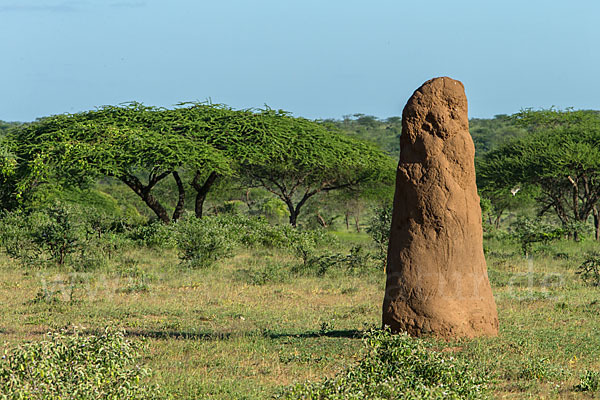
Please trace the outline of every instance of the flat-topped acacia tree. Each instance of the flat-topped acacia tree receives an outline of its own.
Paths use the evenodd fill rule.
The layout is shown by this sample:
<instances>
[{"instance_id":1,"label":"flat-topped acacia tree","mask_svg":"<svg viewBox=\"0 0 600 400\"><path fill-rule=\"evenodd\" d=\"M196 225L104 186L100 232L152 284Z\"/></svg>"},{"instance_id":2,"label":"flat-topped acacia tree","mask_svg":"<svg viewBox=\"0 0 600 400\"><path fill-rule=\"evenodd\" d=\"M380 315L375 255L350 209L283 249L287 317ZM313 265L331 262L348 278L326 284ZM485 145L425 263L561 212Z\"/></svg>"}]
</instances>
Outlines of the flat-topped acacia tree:
<instances>
[{"instance_id":1,"label":"flat-topped acacia tree","mask_svg":"<svg viewBox=\"0 0 600 400\"><path fill-rule=\"evenodd\" d=\"M179 218L183 211L185 197L184 186L177 170L184 168L209 168L220 173L231 173L229 162L224 154L209 144L182 134L165 117L165 110L134 103L126 106L108 106L97 110L74 114L55 115L24 126L11 132L10 137L18 161L17 174L20 178L17 194L24 195L32 188L47 183L64 182L77 185L102 176L111 176L120 180L133 190L156 215L158 219L166 223ZM168 215L165 206L153 195L152 190L157 184L169 176L173 176L179 191L179 199L172 216ZM146 182L141 179L142 175L147 175Z\"/></svg>"},{"instance_id":2,"label":"flat-topped acacia tree","mask_svg":"<svg viewBox=\"0 0 600 400\"><path fill-rule=\"evenodd\" d=\"M19 193L26 194L27 190L50 180L78 184L104 176L112 176L122 181L138 195L160 220L166 223L179 218L183 212L186 195L180 171L192 172L191 186L196 190L195 212L198 217L202 217L202 205L212 185L219 176L235 175L250 178L251 183L263 186L286 202L290 211L290 221L294 226L302 205L311 197L321 192L351 187L361 182L389 177L394 163L373 145L328 130L319 123L291 116L283 111L266 110L234 110L222 105L192 103L182 104L173 109L158 108L133 103L123 106L106 106L93 111L52 116L13 130L10 135L19 164ZM156 184L170 176L175 180L179 193L177 205L171 217L152 191ZM302 190L301 198L295 203L297 194Z\"/></svg>"},{"instance_id":3,"label":"flat-topped acacia tree","mask_svg":"<svg viewBox=\"0 0 600 400\"><path fill-rule=\"evenodd\" d=\"M274 154L278 154L286 151L290 138L286 136L287 132L279 130L274 124L270 123L273 115L280 115L292 120L287 114L268 109L262 110L234 110L226 106L201 103L185 103L172 110L165 111L165 117L169 122L181 134L201 142L209 144L226 156L234 175L238 176L243 175L242 166L248 163L259 164L265 162ZM196 190L195 213L197 217L201 217L203 212L203 204L212 186L224 174L217 168L212 168L208 164L198 168L189 168L194 173L190 185Z\"/></svg>"},{"instance_id":4,"label":"flat-topped acacia tree","mask_svg":"<svg viewBox=\"0 0 600 400\"><path fill-rule=\"evenodd\" d=\"M574 238L578 238L577 224L584 224L592 214L594 220L596 240L600 240L600 211L597 206L600 199L600 114L594 111L568 110L563 111L550 109L537 111L526 110L512 116L518 123L529 129L529 135L506 143L485 154L478 164L478 178L480 186L485 189L492 188L510 193L510 189L520 186L530 186L539 188L538 198L540 215L552 210L566 228L574 224Z\"/></svg>"},{"instance_id":5,"label":"flat-topped acacia tree","mask_svg":"<svg viewBox=\"0 0 600 400\"><path fill-rule=\"evenodd\" d=\"M395 164L393 160L373 144L350 137L338 131L328 129L322 124L301 118L292 118L279 112L273 112L264 116L269 130L278 132L277 138L285 143L285 151L279 151L275 148L265 153L258 163L251 159L241 162L241 171L251 184L262 187L279 197L288 207L290 224L296 226L301 209L309 199L321 193L337 190L357 188L361 183L369 183L391 184L394 178Z\"/></svg>"}]
</instances>

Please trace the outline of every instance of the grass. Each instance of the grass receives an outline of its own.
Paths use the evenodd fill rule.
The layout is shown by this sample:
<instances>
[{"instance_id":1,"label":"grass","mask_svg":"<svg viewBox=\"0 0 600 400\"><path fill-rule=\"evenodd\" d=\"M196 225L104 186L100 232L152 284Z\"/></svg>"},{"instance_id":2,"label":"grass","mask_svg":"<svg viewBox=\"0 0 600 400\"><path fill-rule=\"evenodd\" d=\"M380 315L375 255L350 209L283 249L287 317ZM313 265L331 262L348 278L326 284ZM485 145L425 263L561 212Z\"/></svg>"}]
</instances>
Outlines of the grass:
<instances>
[{"instance_id":1,"label":"grass","mask_svg":"<svg viewBox=\"0 0 600 400\"><path fill-rule=\"evenodd\" d=\"M148 350L144 363L154 371L151 381L180 399L268 399L283 386L308 380L317 381L355 365L362 348L361 334L370 328L379 326L385 274L374 270L360 274L331 271L322 276L294 275L289 270L300 261L286 253L267 250L239 251L234 258L221 261L211 268L193 270L179 266L176 252L141 248L128 251L112 260L110 266L96 271L76 274L61 269L25 270L6 257L0 258L0 342L5 349L28 340L39 340L47 331L75 325L98 331L107 326L124 328L131 339L148 342ZM489 273L500 316L500 337L445 342L428 339L438 349L470 362L490 374L492 396L499 398L590 398L590 392L577 390L581 377L590 371L600 371L600 289L584 284L575 272L583 260L583 252L599 247L591 241L579 244L564 242L539 248L530 259L523 258L515 245L497 242L486 242ZM366 244L365 235L343 233L343 245Z\"/></svg>"}]
</instances>

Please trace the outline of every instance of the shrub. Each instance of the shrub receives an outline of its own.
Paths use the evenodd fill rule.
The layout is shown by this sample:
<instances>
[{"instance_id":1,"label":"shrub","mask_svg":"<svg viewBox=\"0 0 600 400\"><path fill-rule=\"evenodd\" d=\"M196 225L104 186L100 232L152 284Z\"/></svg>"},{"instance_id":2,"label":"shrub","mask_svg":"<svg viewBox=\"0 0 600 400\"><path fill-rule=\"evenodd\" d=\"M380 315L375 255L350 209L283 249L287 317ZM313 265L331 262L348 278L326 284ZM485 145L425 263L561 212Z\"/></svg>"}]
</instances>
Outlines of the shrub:
<instances>
[{"instance_id":1,"label":"shrub","mask_svg":"<svg viewBox=\"0 0 600 400\"><path fill-rule=\"evenodd\" d=\"M390 233L393 208L390 204L390 206L384 206L377 208L366 229L367 232L374 242L378 251L378 257L384 266L386 265L387 251Z\"/></svg>"},{"instance_id":2,"label":"shrub","mask_svg":"<svg viewBox=\"0 0 600 400\"><path fill-rule=\"evenodd\" d=\"M372 266L372 255L364 250L362 246L358 245L351 248L350 253L346 255L339 253L334 253L316 256L310 256L303 264L293 267L292 272L304 274L313 274L317 276L322 276L328 271L335 268L340 269L344 269L349 272L356 272L363 271Z\"/></svg>"},{"instance_id":3,"label":"shrub","mask_svg":"<svg viewBox=\"0 0 600 400\"><path fill-rule=\"evenodd\" d=\"M576 385L574 389L577 391L586 391L593 392L600 391L600 371L593 371L587 370L581 375L579 384Z\"/></svg>"},{"instance_id":4,"label":"shrub","mask_svg":"<svg viewBox=\"0 0 600 400\"><path fill-rule=\"evenodd\" d=\"M82 217L83 211L78 207L57 202L45 209L28 214L17 211L4 214L0 226L0 237L3 245L8 255L19 260L25 265L33 265L47 259L59 265L63 265L68 257L85 247L87 231Z\"/></svg>"},{"instance_id":5,"label":"shrub","mask_svg":"<svg viewBox=\"0 0 600 400\"><path fill-rule=\"evenodd\" d=\"M128 232L128 237L139 245L148 247L161 248L170 248L175 247L176 243L174 236L174 230L173 226L165 224L159 221L153 221L149 223L137 226Z\"/></svg>"},{"instance_id":6,"label":"shrub","mask_svg":"<svg viewBox=\"0 0 600 400\"><path fill-rule=\"evenodd\" d=\"M52 260L58 264L63 265L67 256L82 248L85 239L86 229L83 223L80 212L81 210L73 206L68 206L60 203L56 203L44 211L44 217L38 226L32 226L33 230L32 235L34 243L47 250Z\"/></svg>"},{"instance_id":7,"label":"shrub","mask_svg":"<svg viewBox=\"0 0 600 400\"><path fill-rule=\"evenodd\" d=\"M405 399L476 399L485 398L487 390L485 377L468 364L432 350L427 342L412 338L405 334L392 335L389 331L374 330L368 333L364 339L367 352L359 363L334 377L317 383L309 382L286 388L278 397L284 399Z\"/></svg>"},{"instance_id":8,"label":"shrub","mask_svg":"<svg viewBox=\"0 0 600 400\"><path fill-rule=\"evenodd\" d=\"M587 254L587 256L583 263L578 267L576 274L579 274L582 280L587 283L593 286L600 286L600 253L596 252L592 252Z\"/></svg>"},{"instance_id":9,"label":"shrub","mask_svg":"<svg viewBox=\"0 0 600 400\"><path fill-rule=\"evenodd\" d=\"M128 239L116 231L120 228L110 218L98 213L97 210L57 202L47 208L28 213L18 211L5 213L0 220L0 243L8 255L18 260L25 266L37 266L49 262L59 265L69 264L77 271L81 271L98 268L107 264L107 260L128 244Z\"/></svg>"},{"instance_id":10,"label":"shrub","mask_svg":"<svg viewBox=\"0 0 600 400\"><path fill-rule=\"evenodd\" d=\"M43 341L25 344L6 352L0 363L0 397L6 399L60 399L64 400L137 399L162 399L170 397L156 386L145 384L144 379L150 375L150 371L139 365L140 354L139 347L125 338L123 332L106 329L98 335L83 336L77 329L71 335L64 332L48 334Z\"/></svg>"},{"instance_id":11,"label":"shrub","mask_svg":"<svg viewBox=\"0 0 600 400\"><path fill-rule=\"evenodd\" d=\"M511 224L513 230L512 237L520 244L523 255L527 255L531 253L533 243L542 243L546 244L553 240L559 239L565 232L564 230L542 222L538 220L534 220L524 216L520 216L516 221Z\"/></svg>"},{"instance_id":12,"label":"shrub","mask_svg":"<svg viewBox=\"0 0 600 400\"><path fill-rule=\"evenodd\" d=\"M41 258L41 248L35 244L32 237L31 224L31 217L19 211L7 212L2 214L0 221L0 241L5 252L11 257L18 260L24 265L33 265Z\"/></svg>"},{"instance_id":13,"label":"shrub","mask_svg":"<svg viewBox=\"0 0 600 400\"><path fill-rule=\"evenodd\" d=\"M219 215L198 219L193 217L184 219L174 224L175 238L179 252L179 256L183 263L196 267L207 267L220 258L232 256L235 246L243 246L247 248L258 246L262 246L289 249L306 264L314 254L317 247L324 244L330 244L334 241L333 236L321 230L299 230L288 225L272 226L264 218L254 218L238 215Z\"/></svg>"},{"instance_id":14,"label":"shrub","mask_svg":"<svg viewBox=\"0 0 600 400\"><path fill-rule=\"evenodd\" d=\"M221 258L231 256L236 241L229 229L223 225L218 217L205 217L200 219L196 218L188 218L182 221L177 221L175 238L179 252L179 257L183 263L191 267L206 267L211 265L215 261Z\"/></svg>"}]
</instances>

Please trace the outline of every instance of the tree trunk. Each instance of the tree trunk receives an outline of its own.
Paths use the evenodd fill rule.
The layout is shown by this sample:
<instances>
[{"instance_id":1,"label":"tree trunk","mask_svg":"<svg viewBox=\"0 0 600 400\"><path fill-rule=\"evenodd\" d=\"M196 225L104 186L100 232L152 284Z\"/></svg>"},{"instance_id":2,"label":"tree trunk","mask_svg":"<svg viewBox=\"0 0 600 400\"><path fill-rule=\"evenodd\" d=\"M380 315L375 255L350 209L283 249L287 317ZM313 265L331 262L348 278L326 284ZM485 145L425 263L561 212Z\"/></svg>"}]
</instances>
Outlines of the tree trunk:
<instances>
[{"instance_id":1,"label":"tree trunk","mask_svg":"<svg viewBox=\"0 0 600 400\"><path fill-rule=\"evenodd\" d=\"M156 215L160 220L166 224L170 224L170 218L166 210L154 196L150 192L153 186L166 175L162 174L160 175L162 176L151 179L151 184L144 186L136 176L132 175L127 175L118 178L122 181L134 191Z\"/></svg>"},{"instance_id":2,"label":"tree trunk","mask_svg":"<svg viewBox=\"0 0 600 400\"><path fill-rule=\"evenodd\" d=\"M192 182L192 186L197 192L195 202L195 214L197 218L202 218L203 212L203 205L206 199L208 193L211 187L217 179L218 175L215 171L211 172L205 182L201 185L199 182L201 172L197 171Z\"/></svg>"},{"instance_id":3,"label":"tree trunk","mask_svg":"<svg viewBox=\"0 0 600 400\"><path fill-rule=\"evenodd\" d=\"M298 226L297 225L297 218L299 213L297 208L295 208L293 203L290 198L285 198L285 202L288 208L289 214L289 223L294 227Z\"/></svg>"},{"instance_id":4,"label":"tree trunk","mask_svg":"<svg viewBox=\"0 0 600 400\"><path fill-rule=\"evenodd\" d=\"M323 228L327 228L327 224L323 217L321 216L319 212L317 212L317 218L318 222Z\"/></svg>"},{"instance_id":5,"label":"tree trunk","mask_svg":"<svg viewBox=\"0 0 600 400\"><path fill-rule=\"evenodd\" d=\"M361 232L360 225L360 215L357 213L355 213L354 216L355 226L357 233L359 233Z\"/></svg>"},{"instance_id":6,"label":"tree trunk","mask_svg":"<svg viewBox=\"0 0 600 400\"><path fill-rule=\"evenodd\" d=\"M347 230L348 232L349 228L349 212L347 209L345 212L345 222Z\"/></svg>"},{"instance_id":7,"label":"tree trunk","mask_svg":"<svg viewBox=\"0 0 600 400\"><path fill-rule=\"evenodd\" d=\"M600 217L597 206L594 206L592 210L593 214L595 233L595 240L598 241L600 240Z\"/></svg>"},{"instance_id":8,"label":"tree trunk","mask_svg":"<svg viewBox=\"0 0 600 400\"><path fill-rule=\"evenodd\" d=\"M179 175L175 170L172 173L177 185L178 189L179 196L178 197L178 201L171 220L176 221L180 218L184 211L185 201L185 191L183 183Z\"/></svg>"}]
</instances>

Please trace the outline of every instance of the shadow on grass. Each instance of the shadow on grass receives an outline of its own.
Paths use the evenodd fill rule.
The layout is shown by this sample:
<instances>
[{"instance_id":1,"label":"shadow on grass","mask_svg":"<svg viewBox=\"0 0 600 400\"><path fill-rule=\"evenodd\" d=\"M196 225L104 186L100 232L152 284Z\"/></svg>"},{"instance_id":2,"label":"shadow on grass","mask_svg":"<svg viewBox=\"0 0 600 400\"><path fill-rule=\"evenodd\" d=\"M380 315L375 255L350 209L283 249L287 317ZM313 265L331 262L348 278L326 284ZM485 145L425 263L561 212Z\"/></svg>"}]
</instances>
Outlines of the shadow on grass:
<instances>
[{"instance_id":1,"label":"shadow on grass","mask_svg":"<svg viewBox=\"0 0 600 400\"><path fill-rule=\"evenodd\" d=\"M263 337L272 339L289 338L295 338L306 339L323 337L336 338L348 338L353 339L362 337L363 332L358 330L353 329L351 330L339 330L317 331L312 331L300 333L280 333L267 330L261 331L216 332L195 332L173 331L145 330L127 330L126 335L130 337L141 337L153 339L201 340L207 341L220 340L228 340L233 338L246 337Z\"/></svg>"},{"instance_id":2,"label":"shadow on grass","mask_svg":"<svg viewBox=\"0 0 600 400\"><path fill-rule=\"evenodd\" d=\"M318 331L314 331L302 333L286 333L266 332L264 336L274 339L290 337L303 338L315 338L319 337L342 338L360 338L363 336L363 332L355 329L349 330L336 330Z\"/></svg>"}]
</instances>

